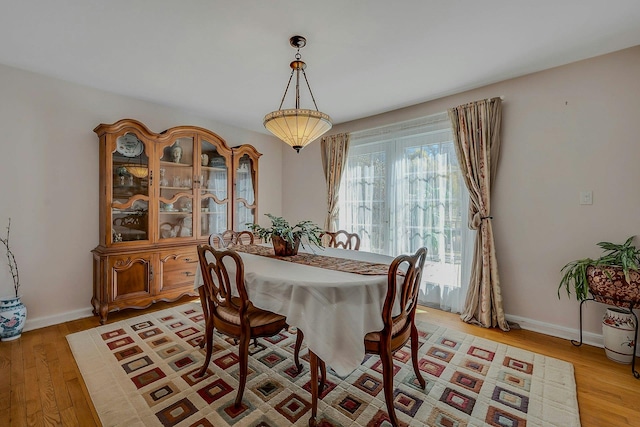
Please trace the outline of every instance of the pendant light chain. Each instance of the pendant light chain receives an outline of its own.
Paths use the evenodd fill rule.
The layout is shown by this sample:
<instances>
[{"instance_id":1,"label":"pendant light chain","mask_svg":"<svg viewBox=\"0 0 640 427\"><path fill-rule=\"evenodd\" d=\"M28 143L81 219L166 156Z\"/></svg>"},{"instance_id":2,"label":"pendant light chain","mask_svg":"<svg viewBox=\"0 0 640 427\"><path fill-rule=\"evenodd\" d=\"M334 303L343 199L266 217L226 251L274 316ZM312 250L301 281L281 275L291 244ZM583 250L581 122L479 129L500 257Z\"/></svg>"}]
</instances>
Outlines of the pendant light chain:
<instances>
[{"instance_id":1,"label":"pendant light chain","mask_svg":"<svg viewBox=\"0 0 640 427\"><path fill-rule=\"evenodd\" d=\"M316 111L319 111L314 97L309 84L309 83L305 72L303 68L302 72L311 96L311 98L315 107Z\"/></svg>"}]
</instances>

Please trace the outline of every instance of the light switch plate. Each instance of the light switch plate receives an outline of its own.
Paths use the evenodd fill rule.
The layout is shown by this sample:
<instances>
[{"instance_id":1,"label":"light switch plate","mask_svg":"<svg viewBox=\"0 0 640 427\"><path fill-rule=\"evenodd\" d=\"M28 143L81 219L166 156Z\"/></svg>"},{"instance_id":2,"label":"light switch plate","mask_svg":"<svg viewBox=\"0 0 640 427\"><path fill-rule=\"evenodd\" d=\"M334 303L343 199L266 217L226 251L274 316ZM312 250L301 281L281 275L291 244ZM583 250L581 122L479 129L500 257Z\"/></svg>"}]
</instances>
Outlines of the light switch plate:
<instances>
[{"instance_id":1,"label":"light switch plate","mask_svg":"<svg viewBox=\"0 0 640 427\"><path fill-rule=\"evenodd\" d=\"M581 191L580 194L580 205L592 205L593 203L593 192L591 191Z\"/></svg>"}]
</instances>

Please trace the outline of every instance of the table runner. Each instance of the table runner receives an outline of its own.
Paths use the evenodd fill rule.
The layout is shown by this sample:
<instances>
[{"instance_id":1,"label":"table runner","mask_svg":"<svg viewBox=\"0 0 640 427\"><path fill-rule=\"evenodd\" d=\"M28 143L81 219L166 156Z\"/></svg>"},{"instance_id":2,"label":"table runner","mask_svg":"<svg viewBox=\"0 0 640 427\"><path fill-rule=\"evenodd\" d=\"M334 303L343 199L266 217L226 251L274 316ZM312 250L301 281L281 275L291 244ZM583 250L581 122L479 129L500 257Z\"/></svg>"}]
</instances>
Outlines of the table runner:
<instances>
[{"instance_id":1,"label":"table runner","mask_svg":"<svg viewBox=\"0 0 640 427\"><path fill-rule=\"evenodd\" d=\"M389 265L380 263L373 263L365 261L348 259L308 253L299 253L296 255L283 257L275 255L273 248L255 244L253 245L234 245L231 249L240 252L268 257L290 262L339 271L364 275L387 275L389 270Z\"/></svg>"}]
</instances>

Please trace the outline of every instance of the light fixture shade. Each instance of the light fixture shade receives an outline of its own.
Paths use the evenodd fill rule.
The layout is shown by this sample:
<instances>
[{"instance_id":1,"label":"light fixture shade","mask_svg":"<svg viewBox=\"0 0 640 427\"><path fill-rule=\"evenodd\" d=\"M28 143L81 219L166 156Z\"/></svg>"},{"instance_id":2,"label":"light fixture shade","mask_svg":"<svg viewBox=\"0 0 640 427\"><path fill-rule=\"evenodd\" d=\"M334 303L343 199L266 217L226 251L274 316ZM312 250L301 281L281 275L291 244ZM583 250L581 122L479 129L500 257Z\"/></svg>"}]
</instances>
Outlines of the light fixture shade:
<instances>
[{"instance_id":1,"label":"light fixture shade","mask_svg":"<svg viewBox=\"0 0 640 427\"><path fill-rule=\"evenodd\" d=\"M331 129L333 123L327 114L315 110L303 109L285 109L271 112L265 116L263 123L266 129L298 152L307 145Z\"/></svg>"},{"instance_id":2,"label":"light fixture shade","mask_svg":"<svg viewBox=\"0 0 640 427\"><path fill-rule=\"evenodd\" d=\"M126 168L129 173L138 178L144 178L148 176L148 169L146 166L138 165L126 165Z\"/></svg>"}]
</instances>

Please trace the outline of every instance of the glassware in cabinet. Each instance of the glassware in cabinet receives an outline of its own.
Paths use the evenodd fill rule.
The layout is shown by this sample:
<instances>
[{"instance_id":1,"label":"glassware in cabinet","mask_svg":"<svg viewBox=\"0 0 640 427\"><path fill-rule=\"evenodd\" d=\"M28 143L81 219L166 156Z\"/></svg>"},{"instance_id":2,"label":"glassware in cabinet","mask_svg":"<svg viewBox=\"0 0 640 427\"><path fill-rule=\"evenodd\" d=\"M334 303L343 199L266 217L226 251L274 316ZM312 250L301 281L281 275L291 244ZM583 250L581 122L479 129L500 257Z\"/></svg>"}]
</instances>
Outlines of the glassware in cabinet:
<instances>
[{"instance_id":1,"label":"glassware in cabinet","mask_svg":"<svg viewBox=\"0 0 640 427\"><path fill-rule=\"evenodd\" d=\"M111 238L112 243L149 240L149 199L150 195L149 174L149 147L135 132L127 132L115 138L115 148L111 155L110 167L111 171L111 208L110 212Z\"/></svg>"},{"instance_id":2,"label":"glassware in cabinet","mask_svg":"<svg viewBox=\"0 0 640 427\"><path fill-rule=\"evenodd\" d=\"M194 172L193 158L194 154L194 137L181 137L175 139L170 145L166 145L162 150L159 162L159 170L160 176L158 184L159 191L158 204L158 240L177 238L190 238L194 236L193 226L194 182L193 178Z\"/></svg>"}]
</instances>

